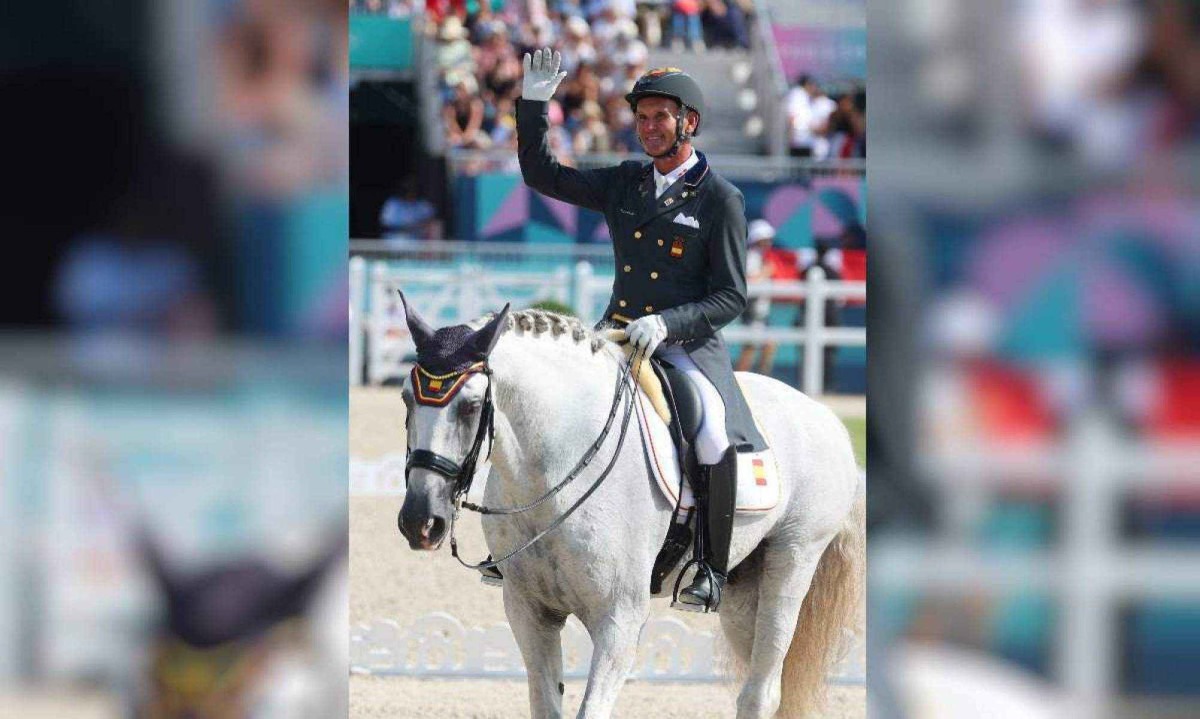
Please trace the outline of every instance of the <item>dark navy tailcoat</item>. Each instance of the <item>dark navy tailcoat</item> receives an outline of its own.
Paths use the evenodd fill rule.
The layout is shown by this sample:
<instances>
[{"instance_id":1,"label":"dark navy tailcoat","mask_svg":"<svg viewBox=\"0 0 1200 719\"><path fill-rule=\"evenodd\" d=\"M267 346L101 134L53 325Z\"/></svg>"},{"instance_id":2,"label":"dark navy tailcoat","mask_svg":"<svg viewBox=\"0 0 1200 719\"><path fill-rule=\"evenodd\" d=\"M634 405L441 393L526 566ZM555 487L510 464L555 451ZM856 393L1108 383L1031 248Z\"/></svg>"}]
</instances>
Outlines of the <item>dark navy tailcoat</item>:
<instances>
[{"instance_id":1,"label":"dark navy tailcoat","mask_svg":"<svg viewBox=\"0 0 1200 719\"><path fill-rule=\"evenodd\" d=\"M653 166L650 162L629 161L602 169L580 170L559 164L549 149L547 103L520 99L518 106L518 154L525 184L545 195L604 214L615 251L616 275L605 319L627 322L650 314L661 314L668 330L667 342L680 345L717 389L725 403L727 432L731 443L742 451L765 449L766 443L758 432L734 376L729 351L717 331L740 315L746 303L746 224L744 196L735 186L713 173L702 153L698 153L699 162L657 199L655 193Z\"/></svg>"}]
</instances>

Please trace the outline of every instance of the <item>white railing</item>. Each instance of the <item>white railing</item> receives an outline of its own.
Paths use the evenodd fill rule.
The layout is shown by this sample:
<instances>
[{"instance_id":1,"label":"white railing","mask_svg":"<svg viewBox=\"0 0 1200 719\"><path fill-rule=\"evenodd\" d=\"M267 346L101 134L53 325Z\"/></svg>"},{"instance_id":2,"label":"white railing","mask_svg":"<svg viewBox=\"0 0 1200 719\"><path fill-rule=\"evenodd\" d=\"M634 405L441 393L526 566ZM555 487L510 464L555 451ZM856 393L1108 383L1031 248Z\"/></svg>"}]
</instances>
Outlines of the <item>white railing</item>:
<instances>
[{"instance_id":1,"label":"white railing","mask_svg":"<svg viewBox=\"0 0 1200 719\"><path fill-rule=\"evenodd\" d=\"M358 624L350 630L350 672L358 674L469 678L523 678L526 673L521 655L508 623L496 622L485 627L468 626L445 612L436 612L421 617L405 628L390 619ZM692 628L677 618L667 617L648 620L641 632L636 663L631 678L644 681L685 681L710 682L722 679L717 662L713 632ZM563 674L566 679L583 679L588 677L593 647L584 626L574 617L569 617L562 633ZM847 631L841 661L828 680L830 684L861 685L865 684L865 647Z\"/></svg>"},{"instance_id":2,"label":"white railing","mask_svg":"<svg viewBox=\"0 0 1200 719\"><path fill-rule=\"evenodd\" d=\"M543 299L570 305L586 324L598 321L612 292L612 275L597 274L591 262L577 261L572 269L564 263L547 274L520 270L486 270L483 265L469 261L441 266L406 266L379 260L369 263L360 256L351 259L351 338L351 384L362 384L364 362L367 383L379 384L405 375L412 347L397 290L401 289L421 307L422 314L440 325L469 321L510 301L517 308ZM837 300L866 300L865 282L828 281L820 268L813 268L805 281L758 283L749 286L750 297L764 296L806 300L804 327L787 327L731 325L721 331L728 342L803 347L802 391L812 396L821 395L824 372L824 349L829 346L866 346L866 330L862 327L825 327L825 303Z\"/></svg>"},{"instance_id":3,"label":"white railing","mask_svg":"<svg viewBox=\"0 0 1200 719\"><path fill-rule=\"evenodd\" d=\"M941 535L931 538L884 538L872 550L869 579L873 592L1007 593L1013 591L1042 591L1059 601L1060 614L1053 661L1057 678L1078 716L1109 717L1120 690L1120 657L1121 609L1129 603L1148 599L1193 600L1200 596L1200 551L1191 546L1124 538L1121 531L1121 502L1137 490L1184 486L1191 481L1200 462L1200 449L1193 443L1162 447L1128 437L1102 412L1086 412L1074 419L1065 441L1019 451L984 447L925 452L921 466L940 496L945 511ZM1000 489L1031 487L1056 490L1062 514L1057 545L1029 550L990 551L974 546L971 539Z\"/></svg>"},{"instance_id":4,"label":"white railing","mask_svg":"<svg viewBox=\"0 0 1200 719\"><path fill-rule=\"evenodd\" d=\"M823 177L865 177L867 163L861 158L815 160L810 158L793 158L786 154L760 155L710 153L706 151L705 156L712 167L717 169L723 177L739 180L752 180L775 182ZM507 149L480 150L455 148L446 153L451 177L463 175L469 176L493 172L508 172L519 175L516 153ZM647 162L646 154L635 152L622 153L589 153L573 158L574 166L580 169L594 169L608 167L630 160ZM772 86L770 97L780 96L773 102L778 109L773 111L776 115L785 112L782 102L787 90L786 82L782 90L776 85ZM780 136L786 141L787 118L779 116L774 118L776 128L770 132L785 133Z\"/></svg>"}]
</instances>

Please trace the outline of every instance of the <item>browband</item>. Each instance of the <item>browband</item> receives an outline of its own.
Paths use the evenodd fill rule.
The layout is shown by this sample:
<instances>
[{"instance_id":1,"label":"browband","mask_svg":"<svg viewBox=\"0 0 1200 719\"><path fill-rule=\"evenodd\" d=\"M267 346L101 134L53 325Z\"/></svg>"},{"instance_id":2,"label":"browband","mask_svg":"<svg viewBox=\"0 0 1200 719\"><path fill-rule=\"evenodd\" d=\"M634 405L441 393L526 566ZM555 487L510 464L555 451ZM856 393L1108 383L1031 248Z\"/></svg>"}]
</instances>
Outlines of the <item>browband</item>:
<instances>
[{"instance_id":1,"label":"browband","mask_svg":"<svg viewBox=\"0 0 1200 719\"><path fill-rule=\"evenodd\" d=\"M411 378L415 400L418 404L438 407L446 405L457 393L472 374L485 371L486 367L485 362L478 362L462 370L442 375L435 375L428 372L418 364L414 366L411 372Z\"/></svg>"}]
</instances>

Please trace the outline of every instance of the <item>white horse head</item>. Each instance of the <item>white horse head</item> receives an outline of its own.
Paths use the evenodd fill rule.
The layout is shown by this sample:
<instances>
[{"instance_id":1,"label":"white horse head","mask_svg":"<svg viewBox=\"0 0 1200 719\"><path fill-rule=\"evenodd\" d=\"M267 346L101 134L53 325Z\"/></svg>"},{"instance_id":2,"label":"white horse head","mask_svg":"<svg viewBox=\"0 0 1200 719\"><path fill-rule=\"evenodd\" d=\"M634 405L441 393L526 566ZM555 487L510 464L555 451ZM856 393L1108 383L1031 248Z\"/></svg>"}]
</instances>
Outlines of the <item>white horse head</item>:
<instances>
[{"instance_id":1,"label":"white horse head","mask_svg":"<svg viewBox=\"0 0 1200 719\"><path fill-rule=\"evenodd\" d=\"M436 549L444 538L454 509L453 502L456 489L470 482L481 447L476 440L492 443L483 409L490 400L488 356L496 345L509 311L508 305L481 327L462 325L433 330L401 295L406 311L407 322L417 350L418 362L402 395L407 409L409 465L406 469L406 497L398 519L399 528L413 549Z\"/></svg>"}]
</instances>

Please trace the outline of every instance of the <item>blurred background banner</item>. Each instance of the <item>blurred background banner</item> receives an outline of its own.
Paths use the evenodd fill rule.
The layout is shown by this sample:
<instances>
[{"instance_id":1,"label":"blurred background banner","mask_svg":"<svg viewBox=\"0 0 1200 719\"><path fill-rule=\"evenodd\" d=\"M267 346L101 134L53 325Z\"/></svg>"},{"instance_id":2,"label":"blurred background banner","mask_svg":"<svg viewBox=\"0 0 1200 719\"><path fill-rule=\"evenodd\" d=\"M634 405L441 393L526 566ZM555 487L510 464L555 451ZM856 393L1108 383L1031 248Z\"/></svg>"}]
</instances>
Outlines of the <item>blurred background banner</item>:
<instances>
[{"instance_id":1,"label":"blurred background banner","mask_svg":"<svg viewBox=\"0 0 1200 719\"><path fill-rule=\"evenodd\" d=\"M873 99L870 237L879 272L871 274L869 456L871 465L869 658L872 712L879 717L1001 716L1176 717L1200 712L1200 448L1196 385L1200 372L1200 307L1195 290L1200 264L1199 97L1194 77L1200 50L1200 17L1195 3L1164 0L1143 3L1063 1L1012 4L899 2L871 8L870 71Z\"/></svg>"},{"instance_id":2,"label":"blurred background banner","mask_svg":"<svg viewBox=\"0 0 1200 719\"><path fill-rule=\"evenodd\" d=\"M333 2L204 2L123 0L115 3L69 2L10 9L0 27L0 93L10 111L0 140L13 186L0 200L6 235L20 240L0 274L6 292L0 316L0 681L0 716L113 717L328 717L346 714L346 447L347 21L345 4Z\"/></svg>"}]
</instances>

